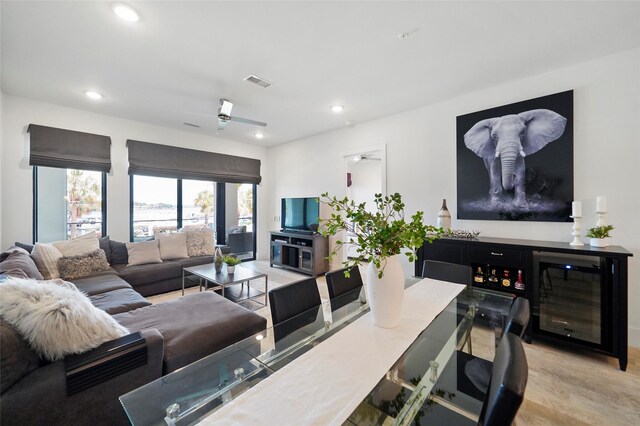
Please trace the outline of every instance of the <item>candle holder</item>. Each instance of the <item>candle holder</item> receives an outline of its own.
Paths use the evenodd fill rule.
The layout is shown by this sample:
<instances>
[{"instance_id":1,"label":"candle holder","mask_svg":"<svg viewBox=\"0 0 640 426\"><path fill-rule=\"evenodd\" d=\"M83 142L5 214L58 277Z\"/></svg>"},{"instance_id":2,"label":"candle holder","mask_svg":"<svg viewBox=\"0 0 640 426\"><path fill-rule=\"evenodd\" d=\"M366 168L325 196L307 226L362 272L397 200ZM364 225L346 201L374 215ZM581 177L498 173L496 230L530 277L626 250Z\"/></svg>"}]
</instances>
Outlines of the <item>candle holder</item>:
<instances>
[{"instance_id":1,"label":"candle holder","mask_svg":"<svg viewBox=\"0 0 640 426\"><path fill-rule=\"evenodd\" d=\"M606 211L596 211L597 219L597 221L596 226L600 227L601 226L606 226L605 217L607 213Z\"/></svg>"},{"instance_id":2,"label":"candle holder","mask_svg":"<svg viewBox=\"0 0 640 426\"><path fill-rule=\"evenodd\" d=\"M570 216L574 221L572 235L574 238L572 242L569 244L572 246L584 246L584 244L580 239L580 231L582 227L581 223L582 221L582 217L580 216Z\"/></svg>"}]
</instances>

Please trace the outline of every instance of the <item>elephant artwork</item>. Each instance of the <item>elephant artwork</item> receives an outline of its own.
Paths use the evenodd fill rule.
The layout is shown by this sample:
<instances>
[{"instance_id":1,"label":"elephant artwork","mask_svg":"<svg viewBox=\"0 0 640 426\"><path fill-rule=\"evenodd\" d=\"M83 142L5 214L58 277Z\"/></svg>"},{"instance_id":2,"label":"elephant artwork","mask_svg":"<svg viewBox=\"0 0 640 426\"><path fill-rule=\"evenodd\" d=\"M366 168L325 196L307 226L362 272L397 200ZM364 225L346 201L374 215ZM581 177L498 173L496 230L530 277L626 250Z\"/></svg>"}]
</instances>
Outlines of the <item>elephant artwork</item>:
<instances>
[{"instance_id":1,"label":"elephant artwork","mask_svg":"<svg viewBox=\"0 0 640 426\"><path fill-rule=\"evenodd\" d=\"M536 109L516 114L512 114L482 120L476 123L464 136L464 145L482 159L489 175L489 196L492 204L507 201L511 191L513 192L512 204L522 207L527 204L525 189L525 157L534 154L562 136L567 122L566 118L555 112L547 109Z\"/></svg>"}]
</instances>

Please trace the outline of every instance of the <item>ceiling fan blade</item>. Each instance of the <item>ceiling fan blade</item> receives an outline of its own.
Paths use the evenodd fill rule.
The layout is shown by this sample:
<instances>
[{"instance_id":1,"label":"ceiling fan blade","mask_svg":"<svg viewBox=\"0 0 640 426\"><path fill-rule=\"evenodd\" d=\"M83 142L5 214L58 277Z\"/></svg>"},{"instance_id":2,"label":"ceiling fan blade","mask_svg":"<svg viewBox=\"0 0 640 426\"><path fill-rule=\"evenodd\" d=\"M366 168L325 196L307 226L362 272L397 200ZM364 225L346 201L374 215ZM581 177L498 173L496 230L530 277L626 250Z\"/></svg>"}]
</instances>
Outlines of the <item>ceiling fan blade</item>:
<instances>
[{"instance_id":1,"label":"ceiling fan blade","mask_svg":"<svg viewBox=\"0 0 640 426\"><path fill-rule=\"evenodd\" d=\"M233 105L232 103L225 99L220 99L221 106L220 110L220 114L222 114L226 116L230 116Z\"/></svg>"},{"instance_id":2,"label":"ceiling fan blade","mask_svg":"<svg viewBox=\"0 0 640 426\"><path fill-rule=\"evenodd\" d=\"M223 130L225 127L227 123L227 121L223 120L218 120L218 130Z\"/></svg>"},{"instance_id":3,"label":"ceiling fan blade","mask_svg":"<svg viewBox=\"0 0 640 426\"><path fill-rule=\"evenodd\" d=\"M265 127L267 126L267 123L257 121L249 119L237 117L230 117L230 120L247 124L255 125Z\"/></svg>"}]
</instances>

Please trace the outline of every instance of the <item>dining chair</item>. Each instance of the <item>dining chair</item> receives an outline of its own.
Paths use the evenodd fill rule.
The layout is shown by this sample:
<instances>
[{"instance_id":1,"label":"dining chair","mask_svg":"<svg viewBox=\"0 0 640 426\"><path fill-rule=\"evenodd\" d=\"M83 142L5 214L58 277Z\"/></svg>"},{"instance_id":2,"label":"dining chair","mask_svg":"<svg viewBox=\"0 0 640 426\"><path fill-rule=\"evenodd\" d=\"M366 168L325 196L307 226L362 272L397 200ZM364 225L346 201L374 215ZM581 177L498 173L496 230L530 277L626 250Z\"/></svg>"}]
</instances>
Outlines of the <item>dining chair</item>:
<instances>
[{"instance_id":1,"label":"dining chair","mask_svg":"<svg viewBox=\"0 0 640 426\"><path fill-rule=\"evenodd\" d=\"M472 281L472 270L470 266L431 260L425 260L423 263L422 274L422 278L429 278L444 281L467 285L471 285ZM464 333L465 334L458 339L460 348L463 348L466 344L468 353L472 355L471 327L465 329Z\"/></svg>"},{"instance_id":2,"label":"dining chair","mask_svg":"<svg viewBox=\"0 0 640 426\"><path fill-rule=\"evenodd\" d=\"M344 276L347 268L332 271L325 274L332 311L359 298L359 293L353 290L362 289L363 283L358 266L349 267L349 277ZM341 296L343 295L350 292L354 296ZM334 300L340 296L339 300Z\"/></svg>"},{"instance_id":3,"label":"dining chair","mask_svg":"<svg viewBox=\"0 0 640 426\"><path fill-rule=\"evenodd\" d=\"M423 263L422 278L430 278L438 280L447 281L467 285L471 285L472 281L472 270L470 266L431 260L425 260Z\"/></svg>"},{"instance_id":4,"label":"dining chair","mask_svg":"<svg viewBox=\"0 0 640 426\"><path fill-rule=\"evenodd\" d=\"M530 307L528 299L522 297L518 297L513 302L508 314L505 324L506 324L504 332L514 334L520 337L522 337L528 325L530 317Z\"/></svg>"},{"instance_id":5,"label":"dining chair","mask_svg":"<svg viewBox=\"0 0 640 426\"><path fill-rule=\"evenodd\" d=\"M274 326L303 312L320 305L321 301L317 284L316 279L311 277L276 288L269 291L269 302L272 319Z\"/></svg>"},{"instance_id":6,"label":"dining chair","mask_svg":"<svg viewBox=\"0 0 640 426\"><path fill-rule=\"evenodd\" d=\"M517 334L505 333L498 347L494 361L489 387L483 405L478 424L485 426L507 426L512 424L523 400L528 378L528 365L521 339Z\"/></svg>"}]
</instances>

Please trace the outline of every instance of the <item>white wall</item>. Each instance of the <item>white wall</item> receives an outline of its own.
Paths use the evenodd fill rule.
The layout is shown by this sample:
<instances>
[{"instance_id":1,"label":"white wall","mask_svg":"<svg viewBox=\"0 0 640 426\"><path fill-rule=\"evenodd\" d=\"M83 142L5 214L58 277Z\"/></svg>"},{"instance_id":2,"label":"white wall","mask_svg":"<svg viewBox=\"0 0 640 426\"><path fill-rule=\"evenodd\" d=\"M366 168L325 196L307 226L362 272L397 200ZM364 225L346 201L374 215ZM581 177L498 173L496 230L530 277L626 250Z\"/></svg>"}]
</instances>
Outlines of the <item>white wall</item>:
<instances>
[{"instance_id":1,"label":"white wall","mask_svg":"<svg viewBox=\"0 0 640 426\"><path fill-rule=\"evenodd\" d=\"M32 169L28 164L28 141L27 126L31 123L111 136L112 143L111 151L112 169L107 178L107 232L114 240L129 241L129 188L127 139L131 139L259 159L262 161L261 170L267 169L265 148L222 139L194 134L142 123L3 94L2 98L1 165L1 247L6 248L15 241L32 242ZM267 236L265 221L267 211L258 209L258 245L266 247ZM266 192L258 188L258 205L267 204ZM262 254L258 248L259 255L268 257L268 252Z\"/></svg>"},{"instance_id":2,"label":"white wall","mask_svg":"<svg viewBox=\"0 0 640 426\"><path fill-rule=\"evenodd\" d=\"M345 195L343 152L380 144L387 144L387 192L401 192L409 214L423 209L427 221L435 225L442 198L446 198L453 217L452 227L462 229L477 229L487 236L571 242L571 223L479 221L456 220L456 116L510 103L573 89L574 93L574 197L582 201L585 214L585 229L595 225L595 199L597 195L607 195L609 212L607 222L616 226L612 243L623 246L635 254L630 260L629 293L630 342L635 346L640 346L640 309L633 308L640 304L640 152L637 127L640 120L640 48L494 87L449 100L340 130L275 147L268 151L270 180L267 192L271 192L268 219L279 214L280 197L315 194L327 191L337 195ZM405 272L412 273L412 266L405 264ZM277 224L270 220L271 229L277 228Z\"/></svg>"}]
</instances>

